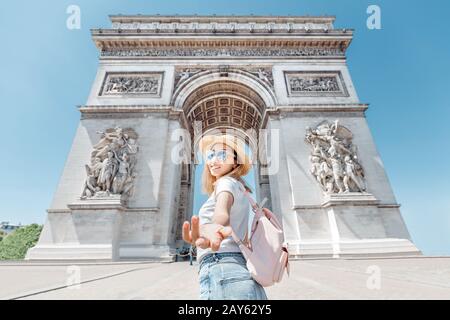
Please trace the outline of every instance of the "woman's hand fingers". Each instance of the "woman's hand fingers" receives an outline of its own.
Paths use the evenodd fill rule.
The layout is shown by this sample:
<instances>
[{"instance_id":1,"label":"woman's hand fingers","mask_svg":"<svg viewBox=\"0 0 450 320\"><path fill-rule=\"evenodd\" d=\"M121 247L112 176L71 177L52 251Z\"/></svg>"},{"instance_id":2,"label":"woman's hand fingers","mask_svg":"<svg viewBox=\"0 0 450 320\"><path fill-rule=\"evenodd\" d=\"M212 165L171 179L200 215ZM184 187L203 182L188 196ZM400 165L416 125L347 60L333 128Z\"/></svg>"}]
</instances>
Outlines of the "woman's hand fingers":
<instances>
[{"instance_id":1,"label":"woman's hand fingers","mask_svg":"<svg viewBox=\"0 0 450 320\"><path fill-rule=\"evenodd\" d=\"M191 221L192 226L191 235L192 239L192 243L195 243L198 238L200 237L199 224L199 217L197 216L192 216Z\"/></svg>"},{"instance_id":2,"label":"woman's hand fingers","mask_svg":"<svg viewBox=\"0 0 450 320\"><path fill-rule=\"evenodd\" d=\"M225 238L229 237L232 233L232 228L228 226L221 228L218 232L220 233L223 238Z\"/></svg>"},{"instance_id":3,"label":"woman's hand fingers","mask_svg":"<svg viewBox=\"0 0 450 320\"><path fill-rule=\"evenodd\" d=\"M190 225L191 224L187 221L184 222L182 228L182 236L183 240L189 243L197 246L203 249L206 249L210 247L210 242L208 239L199 236L199 221L198 217L192 217L191 221L192 223L192 229L191 231Z\"/></svg>"},{"instance_id":4,"label":"woman's hand fingers","mask_svg":"<svg viewBox=\"0 0 450 320\"><path fill-rule=\"evenodd\" d=\"M186 221L183 223L182 230L182 236L184 241L188 243L192 244L192 240L190 232L190 225L188 221Z\"/></svg>"},{"instance_id":5,"label":"woman's hand fingers","mask_svg":"<svg viewBox=\"0 0 450 320\"><path fill-rule=\"evenodd\" d=\"M217 251L220 247L220 245L223 240L231 235L232 231L231 227L221 227L220 229L216 231L214 235L211 239L210 244L211 242L211 248L213 251Z\"/></svg>"},{"instance_id":6,"label":"woman's hand fingers","mask_svg":"<svg viewBox=\"0 0 450 320\"><path fill-rule=\"evenodd\" d=\"M196 246L201 248L202 249L206 249L210 247L210 241L208 239L201 237L197 239L195 243Z\"/></svg>"},{"instance_id":7,"label":"woman's hand fingers","mask_svg":"<svg viewBox=\"0 0 450 320\"><path fill-rule=\"evenodd\" d=\"M220 232L220 230L219 230L217 231L216 231L210 240L211 245L211 249L214 251L218 251L221 243L224 238ZM224 227L220 228L223 229L223 228Z\"/></svg>"},{"instance_id":8,"label":"woman's hand fingers","mask_svg":"<svg viewBox=\"0 0 450 320\"><path fill-rule=\"evenodd\" d=\"M220 246L220 244L222 240L218 237L215 238L217 239L212 240L211 243L211 247L212 251L218 251Z\"/></svg>"},{"instance_id":9,"label":"woman's hand fingers","mask_svg":"<svg viewBox=\"0 0 450 320\"><path fill-rule=\"evenodd\" d=\"M207 223L209 224L204 224L200 226L200 236L208 240L209 242L209 246L213 251L217 251L223 238L221 234L217 231L222 228L224 226L213 223Z\"/></svg>"},{"instance_id":10,"label":"woman's hand fingers","mask_svg":"<svg viewBox=\"0 0 450 320\"><path fill-rule=\"evenodd\" d=\"M231 235L232 231L231 227L221 227L220 229L215 232L214 236L211 240L211 248L213 251L217 251L220 247L220 245L223 240Z\"/></svg>"},{"instance_id":11,"label":"woman's hand fingers","mask_svg":"<svg viewBox=\"0 0 450 320\"><path fill-rule=\"evenodd\" d=\"M192 227L189 233L189 222L186 221L183 225L183 238L185 241L195 245L203 249L210 248L214 251L218 251L223 240L231 235L232 231L231 227L228 226L226 227L216 224L209 224L199 225L199 220L198 216L193 216L191 219Z\"/></svg>"}]
</instances>

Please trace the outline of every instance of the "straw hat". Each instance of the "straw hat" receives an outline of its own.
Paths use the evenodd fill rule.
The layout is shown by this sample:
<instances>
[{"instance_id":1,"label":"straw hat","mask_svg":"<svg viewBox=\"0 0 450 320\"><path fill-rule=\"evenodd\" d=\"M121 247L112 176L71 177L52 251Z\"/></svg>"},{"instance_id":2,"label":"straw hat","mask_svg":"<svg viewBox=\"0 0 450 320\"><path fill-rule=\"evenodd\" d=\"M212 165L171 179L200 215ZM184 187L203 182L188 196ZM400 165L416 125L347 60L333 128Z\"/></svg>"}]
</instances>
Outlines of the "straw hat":
<instances>
[{"instance_id":1,"label":"straw hat","mask_svg":"<svg viewBox=\"0 0 450 320\"><path fill-rule=\"evenodd\" d=\"M235 136L228 134L223 134L221 135L207 135L201 138L198 145L200 150L203 155L205 155L207 150L209 150L211 146L217 143L221 143L226 145L236 151L237 157L237 163L243 165L240 171L243 176L247 174L250 170L252 165L249 156L245 153L244 142L239 138Z\"/></svg>"}]
</instances>

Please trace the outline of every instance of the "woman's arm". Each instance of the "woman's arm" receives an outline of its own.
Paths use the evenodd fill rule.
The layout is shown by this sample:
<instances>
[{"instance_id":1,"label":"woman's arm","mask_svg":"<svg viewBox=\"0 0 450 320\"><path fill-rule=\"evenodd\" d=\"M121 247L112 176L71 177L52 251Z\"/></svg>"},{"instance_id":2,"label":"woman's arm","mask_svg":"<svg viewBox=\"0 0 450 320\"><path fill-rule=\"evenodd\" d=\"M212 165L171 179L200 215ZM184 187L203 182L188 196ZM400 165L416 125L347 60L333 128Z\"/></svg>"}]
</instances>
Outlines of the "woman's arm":
<instances>
[{"instance_id":1,"label":"woman's arm","mask_svg":"<svg viewBox=\"0 0 450 320\"><path fill-rule=\"evenodd\" d=\"M230 223L230 211L234 201L233 195L229 192L220 192L217 196L215 209L214 214L212 218L212 222L223 226L228 226Z\"/></svg>"},{"instance_id":2,"label":"woman's arm","mask_svg":"<svg viewBox=\"0 0 450 320\"><path fill-rule=\"evenodd\" d=\"M183 225L183 239L187 242L198 246L203 249L210 248L214 251L218 250L222 240L231 235L231 227L228 226L231 207L234 200L233 195L229 192L220 192L217 197L215 211L212 218L212 222L199 226L199 216L194 216L191 218L192 230L188 221L185 221Z\"/></svg>"}]
</instances>

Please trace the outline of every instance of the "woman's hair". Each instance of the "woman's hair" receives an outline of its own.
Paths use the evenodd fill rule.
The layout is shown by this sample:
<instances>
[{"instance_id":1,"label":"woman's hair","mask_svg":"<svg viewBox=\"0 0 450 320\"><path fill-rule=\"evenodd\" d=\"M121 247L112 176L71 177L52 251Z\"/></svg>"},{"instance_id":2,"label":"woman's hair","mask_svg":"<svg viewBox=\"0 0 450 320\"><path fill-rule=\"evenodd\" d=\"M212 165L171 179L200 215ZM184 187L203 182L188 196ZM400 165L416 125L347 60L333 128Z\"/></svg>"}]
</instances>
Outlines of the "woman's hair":
<instances>
[{"instance_id":1,"label":"woman's hair","mask_svg":"<svg viewBox=\"0 0 450 320\"><path fill-rule=\"evenodd\" d=\"M208 167L205 162L202 177L202 191L210 195L214 192L214 188L217 178L212 175ZM230 176L240 181L251 194L253 192L244 179L241 178L244 172L244 165L240 163L237 163L237 167L232 170L226 174L220 177L226 176ZM237 152L230 145L226 144L229 147L234 150L234 159L237 160Z\"/></svg>"}]
</instances>

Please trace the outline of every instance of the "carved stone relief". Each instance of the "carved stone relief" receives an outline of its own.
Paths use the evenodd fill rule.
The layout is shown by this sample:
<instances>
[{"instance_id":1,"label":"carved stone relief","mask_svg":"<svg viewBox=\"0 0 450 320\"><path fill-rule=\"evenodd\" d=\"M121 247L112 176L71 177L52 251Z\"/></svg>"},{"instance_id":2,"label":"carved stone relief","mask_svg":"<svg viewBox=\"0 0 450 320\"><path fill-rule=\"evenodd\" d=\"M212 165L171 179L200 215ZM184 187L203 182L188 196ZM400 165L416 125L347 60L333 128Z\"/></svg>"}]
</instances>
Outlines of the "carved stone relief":
<instances>
[{"instance_id":1,"label":"carved stone relief","mask_svg":"<svg viewBox=\"0 0 450 320\"><path fill-rule=\"evenodd\" d=\"M353 135L350 130L340 125L337 119L333 124L327 121L321 122L315 129L307 128L305 140L312 148L312 152L309 158L311 163L311 167L310 172L326 194L344 193L353 192L366 192L366 185L364 171L357 156L357 150L352 141Z\"/></svg>"},{"instance_id":2,"label":"carved stone relief","mask_svg":"<svg viewBox=\"0 0 450 320\"><path fill-rule=\"evenodd\" d=\"M175 89L177 88L187 80L191 78L194 75L203 71L204 71L208 70L205 68L181 68L183 69L178 69L176 70L175 79Z\"/></svg>"},{"instance_id":3,"label":"carved stone relief","mask_svg":"<svg viewBox=\"0 0 450 320\"><path fill-rule=\"evenodd\" d=\"M333 28L332 23L323 21L317 22L315 21L299 23L278 23L274 21L265 23L251 22L227 22L223 23L211 22L204 23L200 22L186 22L182 23L178 22L167 22L169 23L159 22L148 23L142 22L129 23L123 22L113 22L113 29L130 30L136 29L145 30L150 30L162 32L165 31L188 32L199 32L203 31L214 32L238 32L242 31L265 32L302 32L310 30L322 30L326 31Z\"/></svg>"},{"instance_id":4,"label":"carved stone relief","mask_svg":"<svg viewBox=\"0 0 450 320\"><path fill-rule=\"evenodd\" d=\"M255 75L259 79L263 82L270 86L272 89L274 85L274 84L272 72L272 68L265 68L259 67L261 68L251 69L247 69L247 71Z\"/></svg>"},{"instance_id":5,"label":"carved stone relief","mask_svg":"<svg viewBox=\"0 0 450 320\"><path fill-rule=\"evenodd\" d=\"M91 154L91 163L85 165L87 176L80 199L110 197L115 195L119 195L125 199L132 195L133 191L134 181L136 175L134 171L137 159L136 155L139 148L137 144L137 135L134 130L129 128L124 130L120 126L113 129L108 129L104 132L98 131L97 133L101 134L101 138L99 142L93 146L94 149Z\"/></svg>"},{"instance_id":6,"label":"carved stone relief","mask_svg":"<svg viewBox=\"0 0 450 320\"><path fill-rule=\"evenodd\" d=\"M340 72L318 72L306 71L304 72L285 72L286 85L289 96L349 96L341 74Z\"/></svg>"},{"instance_id":7,"label":"carved stone relief","mask_svg":"<svg viewBox=\"0 0 450 320\"><path fill-rule=\"evenodd\" d=\"M101 52L102 57L119 57L123 56L132 57L146 57L144 56L159 57L185 56L189 57L193 56L197 57L246 56L278 56L282 57L287 56L344 56L345 54L344 50L339 48L316 48L312 47L294 48L277 48L273 49L263 48L238 48L234 49L230 48L215 48L161 48L139 49L116 49L108 50L106 49Z\"/></svg>"},{"instance_id":8,"label":"carved stone relief","mask_svg":"<svg viewBox=\"0 0 450 320\"><path fill-rule=\"evenodd\" d=\"M146 95L159 97L161 88L163 73L121 73L123 74L115 73L107 73L99 95L103 96L126 95Z\"/></svg>"}]
</instances>

